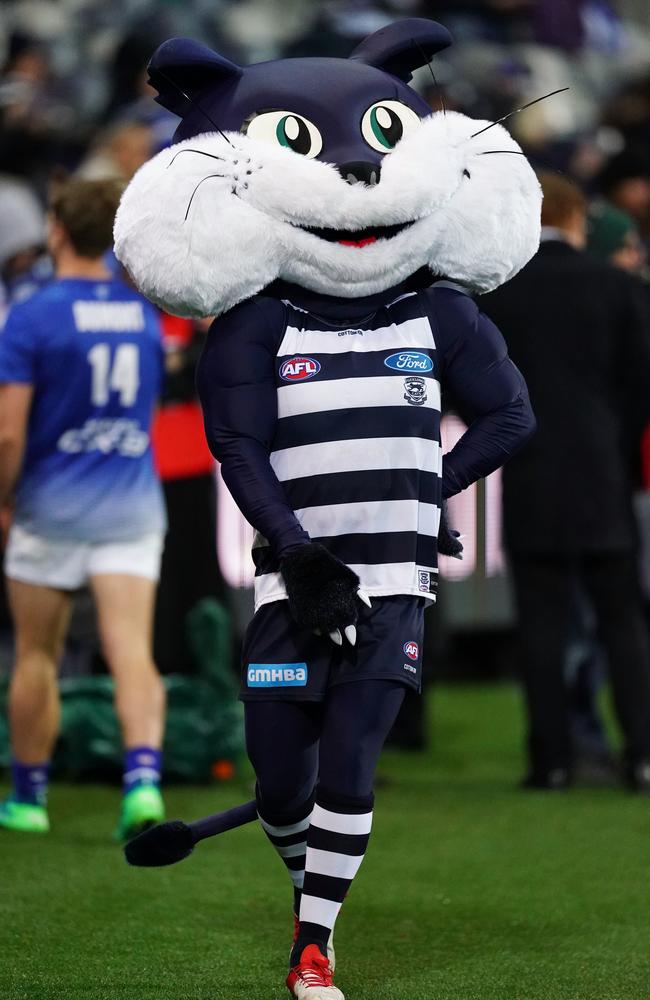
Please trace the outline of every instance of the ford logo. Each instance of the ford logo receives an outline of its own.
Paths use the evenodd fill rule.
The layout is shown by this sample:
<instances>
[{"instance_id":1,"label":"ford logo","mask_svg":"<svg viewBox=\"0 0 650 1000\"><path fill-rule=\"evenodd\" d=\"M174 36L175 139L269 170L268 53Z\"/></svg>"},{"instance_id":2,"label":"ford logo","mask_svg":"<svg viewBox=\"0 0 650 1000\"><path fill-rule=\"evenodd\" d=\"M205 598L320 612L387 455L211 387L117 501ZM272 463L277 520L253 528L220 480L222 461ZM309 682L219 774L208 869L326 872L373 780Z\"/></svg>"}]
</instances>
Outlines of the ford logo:
<instances>
[{"instance_id":1,"label":"ford logo","mask_svg":"<svg viewBox=\"0 0 650 1000\"><path fill-rule=\"evenodd\" d=\"M433 363L430 357L424 353L409 351L394 354L385 359L384 364L393 370L409 372L429 372L433 370Z\"/></svg>"}]
</instances>

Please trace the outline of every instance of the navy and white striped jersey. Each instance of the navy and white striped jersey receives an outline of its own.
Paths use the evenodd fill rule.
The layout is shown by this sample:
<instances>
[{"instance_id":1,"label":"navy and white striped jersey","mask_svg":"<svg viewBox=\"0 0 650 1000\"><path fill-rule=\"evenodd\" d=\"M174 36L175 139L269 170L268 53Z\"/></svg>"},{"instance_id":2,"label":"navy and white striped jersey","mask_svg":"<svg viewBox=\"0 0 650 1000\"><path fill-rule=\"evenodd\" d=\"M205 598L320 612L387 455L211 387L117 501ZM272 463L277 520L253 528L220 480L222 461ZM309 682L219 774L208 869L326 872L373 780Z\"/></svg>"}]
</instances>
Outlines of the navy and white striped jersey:
<instances>
[{"instance_id":1,"label":"navy and white striped jersey","mask_svg":"<svg viewBox=\"0 0 650 1000\"><path fill-rule=\"evenodd\" d=\"M214 323L199 366L198 381L208 440L237 504L257 531L253 554L256 567L256 606L287 597L278 565L282 554L310 539L321 543L359 575L363 589L371 596L400 594L435 597L437 576L437 535L442 501L498 467L529 435L533 421L522 377L508 358L502 337L467 295L444 282L422 292L397 290L360 300L327 299L296 288L285 290L286 298L257 297L233 309ZM443 461L440 433L441 381L476 417L468 432Z\"/></svg>"}]
</instances>

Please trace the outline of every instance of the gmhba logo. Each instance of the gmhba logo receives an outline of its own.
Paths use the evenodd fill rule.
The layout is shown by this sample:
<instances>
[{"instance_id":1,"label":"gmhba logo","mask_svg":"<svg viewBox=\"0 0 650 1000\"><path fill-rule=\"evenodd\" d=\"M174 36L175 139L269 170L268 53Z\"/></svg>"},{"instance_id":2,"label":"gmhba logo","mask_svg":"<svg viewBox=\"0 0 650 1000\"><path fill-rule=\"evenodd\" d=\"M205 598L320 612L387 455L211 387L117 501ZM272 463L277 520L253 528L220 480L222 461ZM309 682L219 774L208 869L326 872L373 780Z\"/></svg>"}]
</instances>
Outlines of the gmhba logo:
<instances>
[{"instance_id":1,"label":"gmhba logo","mask_svg":"<svg viewBox=\"0 0 650 1000\"><path fill-rule=\"evenodd\" d=\"M306 687L308 676L307 663L275 664L261 664L249 663L247 670L247 683L249 688L292 687Z\"/></svg>"}]
</instances>

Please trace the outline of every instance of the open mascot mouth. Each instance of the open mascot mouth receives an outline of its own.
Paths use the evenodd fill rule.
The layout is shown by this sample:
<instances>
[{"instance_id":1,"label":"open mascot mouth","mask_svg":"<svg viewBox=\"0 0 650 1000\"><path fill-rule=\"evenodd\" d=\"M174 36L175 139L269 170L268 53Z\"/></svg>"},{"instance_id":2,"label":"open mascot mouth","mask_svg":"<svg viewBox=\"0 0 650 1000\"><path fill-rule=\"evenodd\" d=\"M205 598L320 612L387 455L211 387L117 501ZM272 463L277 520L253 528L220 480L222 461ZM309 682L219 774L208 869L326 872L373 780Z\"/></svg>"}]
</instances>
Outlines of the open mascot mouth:
<instances>
[{"instance_id":1,"label":"open mascot mouth","mask_svg":"<svg viewBox=\"0 0 650 1000\"><path fill-rule=\"evenodd\" d=\"M384 226L375 226L355 231L322 227L311 227L305 226L299 227L312 234L325 241L358 248L370 245L381 239L389 239L413 225L413 221L404 223Z\"/></svg>"}]
</instances>

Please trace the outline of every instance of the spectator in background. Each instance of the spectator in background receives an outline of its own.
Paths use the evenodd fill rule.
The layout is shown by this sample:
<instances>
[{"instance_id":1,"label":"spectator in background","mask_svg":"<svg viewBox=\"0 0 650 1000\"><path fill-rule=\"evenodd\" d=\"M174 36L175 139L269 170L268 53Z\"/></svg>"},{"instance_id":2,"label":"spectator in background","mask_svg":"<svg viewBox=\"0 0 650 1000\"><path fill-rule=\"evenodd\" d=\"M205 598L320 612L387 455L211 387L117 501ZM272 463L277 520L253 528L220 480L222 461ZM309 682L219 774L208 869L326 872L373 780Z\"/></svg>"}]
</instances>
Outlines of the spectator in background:
<instances>
[{"instance_id":1,"label":"spectator in background","mask_svg":"<svg viewBox=\"0 0 650 1000\"><path fill-rule=\"evenodd\" d=\"M16 658L9 698L13 785L11 797L0 805L0 826L22 831L44 832L50 827L46 807L49 762L60 725L57 669L68 624L73 592L89 581L97 607L103 651L115 681L116 708L125 743L124 792L118 835L127 838L163 817L160 780L165 694L151 656L151 624L165 525L161 488L154 473L149 437L152 413L162 379L162 355L157 312L139 294L110 275L103 258L111 244L113 221L121 189L114 183L71 180L54 193L48 238L58 280L10 311L0 342L0 508L16 488L15 513L6 551L5 570L15 633Z\"/></svg>"},{"instance_id":2,"label":"spectator in background","mask_svg":"<svg viewBox=\"0 0 650 1000\"><path fill-rule=\"evenodd\" d=\"M599 260L608 262L613 266L618 267L632 274L641 275L647 262L647 253L640 236L638 228L632 217L605 202L598 202L590 207L588 218L587 252Z\"/></svg>"},{"instance_id":3,"label":"spectator in background","mask_svg":"<svg viewBox=\"0 0 650 1000\"><path fill-rule=\"evenodd\" d=\"M0 176L0 280L2 293L0 300L6 306L24 298L52 277L51 264L45 254L45 219L43 209L28 185L11 177ZM4 309L0 306L0 321Z\"/></svg>"},{"instance_id":4,"label":"spectator in background","mask_svg":"<svg viewBox=\"0 0 650 1000\"><path fill-rule=\"evenodd\" d=\"M566 653L575 605L576 583L586 592L594 610L598 633L607 654L616 711L625 740L626 778L633 789L650 792L650 651L639 586L631 480L624 446L627 427L626 408L637 400L650 410L650 330L645 296L635 279L586 255L586 203L580 191L571 183L555 175L543 175L542 245L537 256L511 282L482 300L482 308L502 329L511 356L526 377L539 428L529 446L504 469L504 533L511 564L522 641L523 675L528 713L530 771L525 782L526 787L560 789L570 784L573 763L565 673Z\"/></svg>"},{"instance_id":5,"label":"spectator in background","mask_svg":"<svg viewBox=\"0 0 650 1000\"><path fill-rule=\"evenodd\" d=\"M164 389L152 428L152 440L157 470L163 483L168 520L156 606L154 637L155 662L163 673L193 673L196 668L188 640L188 615L203 598L221 596L222 586L216 554L216 529L215 464L206 442L202 412L196 395L195 369L211 320L197 322L161 314L166 370Z\"/></svg>"},{"instance_id":6,"label":"spectator in background","mask_svg":"<svg viewBox=\"0 0 650 1000\"><path fill-rule=\"evenodd\" d=\"M650 241L650 152L629 149L612 158L603 170L598 180L599 189L603 196L615 207L631 216L637 225L644 240Z\"/></svg>"},{"instance_id":7,"label":"spectator in background","mask_svg":"<svg viewBox=\"0 0 650 1000\"><path fill-rule=\"evenodd\" d=\"M51 70L49 54L46 48L30 37L16 33L11 37L7 61L0 73L0 171L31 180L44 195L51 163L73 158L81 150L82 136L69 95L64 94Z\"/></svg>"},{"instance_id":8,"label":"spectator in background","mask_svg":"<svg viewBox=\"0 0 650 1000\"><path fill-rule=\"evenodd\" d=\"M157 151L154 146L154 132L149 126L135 122L124 122L113 126L100 133L77 172L78 176L88 180L99 180L108 179L119 180L126 185L140 167Z\"/></svg>"}]
</instances>

